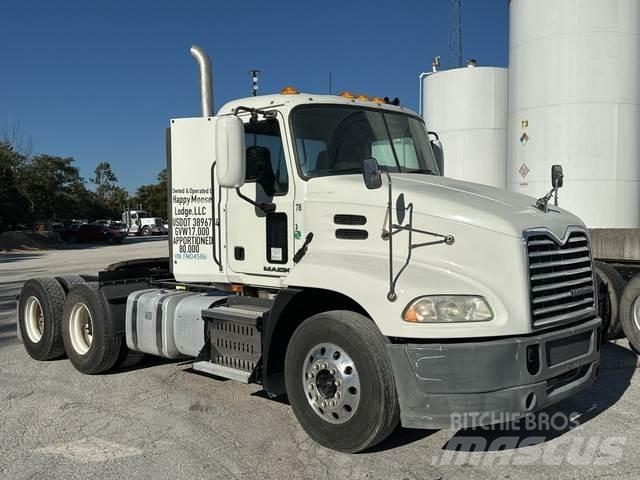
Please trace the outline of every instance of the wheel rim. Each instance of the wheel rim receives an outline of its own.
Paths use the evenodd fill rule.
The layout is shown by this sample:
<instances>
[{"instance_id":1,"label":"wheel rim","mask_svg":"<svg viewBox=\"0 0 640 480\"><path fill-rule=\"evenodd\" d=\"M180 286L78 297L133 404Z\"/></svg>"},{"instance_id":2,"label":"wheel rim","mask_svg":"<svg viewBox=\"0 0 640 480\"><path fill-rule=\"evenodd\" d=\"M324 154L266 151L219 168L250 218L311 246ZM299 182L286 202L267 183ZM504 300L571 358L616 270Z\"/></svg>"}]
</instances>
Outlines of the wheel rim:
<instances>
[{"instance_id":1,"label":"wheel rim","mask_svg":"<svg viewBox=\"0 0 640 480\"><path fill-rule=\"evenodd\" d=\"M73 348L78 354L83 355L87 353L91 346L92 340L93 325L91 315L87 306L82 303L76 303L73 307L70 314L69 331L71 343Z\"/></svg>"},{"instance_id":2,"label":"wheel rim","mask_svg":"<svg viewBox=\"0 0 640 480\"><path fill-rule=\"evenodd\" d=\"M24 312L26 333L30 341L37 343L41 340L44 330L44 314L39 300L35 296L30 296L25 303Z\"/></svg>"},{"instance_id":3,"label":"wheel rim","mask_svg":"<svg viewBox=\"0 0 640 480\"><path fill-rule=\"evenodd\" d=\"M347 422L355 413L359 404L361 392L359 376L354 362L344 349L330 343L321 343L310 349L306 356L302 371L302 381L307 399L314 412L324 420L330 423L339 424Z\"/></svg>"},{"instance_id":4,"label":"wheel rim","mask_svg":"<svg viewBox=\"0 0 640 480\"><path fill-rule=\"evenodd\" d=\"M633 303L633 317L635 326L638 331L640 331L640 296L637 296Z\"/></svg>"}]
</instances>

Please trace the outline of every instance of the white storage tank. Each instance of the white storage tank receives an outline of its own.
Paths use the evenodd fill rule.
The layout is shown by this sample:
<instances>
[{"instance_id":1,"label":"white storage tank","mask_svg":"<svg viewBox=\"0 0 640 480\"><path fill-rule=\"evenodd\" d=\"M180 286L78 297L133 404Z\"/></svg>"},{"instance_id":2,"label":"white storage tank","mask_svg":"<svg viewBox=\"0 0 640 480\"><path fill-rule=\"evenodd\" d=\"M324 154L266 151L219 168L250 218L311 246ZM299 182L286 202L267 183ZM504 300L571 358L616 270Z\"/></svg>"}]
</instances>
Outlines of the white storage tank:
<instances>
[{"instance_id":1,"label":"white storage tank","mask_svg":"<svg viewBox=\"0 0 640 480\"><path fill-rule=\"evenodd\" d=\"M559 205L578 215L590 227L626 228L640 227L640 0L511 0L510 5L509 119L507 178L508 189L539 198L550 189L550 170L553 163L564 166L565 180L559 195Z\"/></svg>"},{"instance_id":2,"label":"white storage tank","mask_svg":"<svg viewBox=\"0 0 640 480\"><path fill-rule=\"evenodd\" d=\"M444 174L448 177L505 188L507 120L507 102L508 74L505 68L473 66L473 62L469 67L440 71L422 75L422 100L421 111L429 130L437 132L443 145L444 153Z\"/></svg>"}]
</instances>

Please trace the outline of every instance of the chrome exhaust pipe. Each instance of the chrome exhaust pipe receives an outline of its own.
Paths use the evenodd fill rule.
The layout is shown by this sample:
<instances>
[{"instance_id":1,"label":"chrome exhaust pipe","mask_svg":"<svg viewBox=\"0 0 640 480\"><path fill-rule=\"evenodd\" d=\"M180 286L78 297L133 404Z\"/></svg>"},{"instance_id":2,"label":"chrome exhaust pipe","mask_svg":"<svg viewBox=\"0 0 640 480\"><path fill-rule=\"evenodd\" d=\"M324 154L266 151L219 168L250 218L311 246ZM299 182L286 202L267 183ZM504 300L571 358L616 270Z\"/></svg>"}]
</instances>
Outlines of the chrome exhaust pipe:
<instances>
[{"instance_id":1,"label":"chrome exhaust pipe","mask_svg":"<svg viewBox=\"0 0 640 480\"><path fill-rule=\"evenodd\" d=\"M200 73L201 106L201 108L203 117L210 117L214 115L213 110L214 104L211 69L211 62L209 57L205 51L200 46L194 45L190 48L190 52L193 58L198 62Z\"/></svg>"}]
</instances>

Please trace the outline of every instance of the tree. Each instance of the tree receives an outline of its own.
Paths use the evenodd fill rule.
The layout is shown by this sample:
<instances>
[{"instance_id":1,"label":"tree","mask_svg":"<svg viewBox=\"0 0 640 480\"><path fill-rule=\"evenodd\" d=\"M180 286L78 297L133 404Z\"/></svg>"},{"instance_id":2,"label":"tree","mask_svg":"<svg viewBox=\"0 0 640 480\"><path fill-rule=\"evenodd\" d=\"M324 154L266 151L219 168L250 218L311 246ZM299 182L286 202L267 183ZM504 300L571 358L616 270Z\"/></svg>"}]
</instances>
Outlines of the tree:
<instances>
[{"instance_id":1,"label":"tree","mask_svg":"<svg viewBox=\"0 0 640 480\"><path fill-rule=\"evenodd\" d=\"M158 217L167 218L167 170L163 168L157 177L158 183L145 185L140 186L137 190L135 198L131 198L131 204L136 205L141 204L145 210L151 211L153 215Z\"/></svg>"},{"instance_id":2,"label":"tree","mask_svg":"<svg viewBox=\"0 0 640 480\"><path fill-rule=\"evenodd\" d=\"M97 216L115 217L119 217L124 205L126 205L128 200L128 192L123 188L118 185L118 179L113 171L109 162L101 162L96 167L91 182L96 185L96 199L104 214Z\"/></svg>"},{"instance_id":3,"label":"tree","mask_svg":"<svg viewBox=\"0 0 640 480\"><path fill-rule=\"evenodd\" d=\"M59 220L69 218L77 218L82 200L91 196L86 193L86 188L77 168L73 165L74 159L52 156L44 154L35 157L18 171L18 181L24 194L28 200L32 219L48 219Z\"/></svg>"},{"instance_id":4,"label":"tree","mask_svg":"<svg viewBox=\"0 0 640 480\"><path fill-rule=\"evenodd\" d=\"M28 211L28 205L27 200L20 190L17 177L20 169L24 167L26 157L16 151L8 141L0 141L0 231L18 223L24 222Z\"/></svg>"}]
</instances>

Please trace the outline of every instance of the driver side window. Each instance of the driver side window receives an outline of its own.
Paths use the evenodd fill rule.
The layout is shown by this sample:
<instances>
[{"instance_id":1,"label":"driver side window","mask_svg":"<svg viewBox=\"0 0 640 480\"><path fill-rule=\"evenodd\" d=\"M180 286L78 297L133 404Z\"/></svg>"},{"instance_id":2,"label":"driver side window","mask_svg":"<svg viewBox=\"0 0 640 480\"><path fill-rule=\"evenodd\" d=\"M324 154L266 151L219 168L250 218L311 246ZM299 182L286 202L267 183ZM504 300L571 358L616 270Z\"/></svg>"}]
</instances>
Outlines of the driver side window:
<instances>
[{"instance_id":1,"label":"driver side window","mask_svg":"<svg viewBox=\"0 0 640 480\"><path fill-rule=\"evenodd\" d=\"M284 151L279 125L276 120L269 120L261 122L245 124L246 151L246 175L245 179L246 183L254 182L260 185L268 196L286 195L288 188L288 176Z\"/></svg>"}]
</instances>

